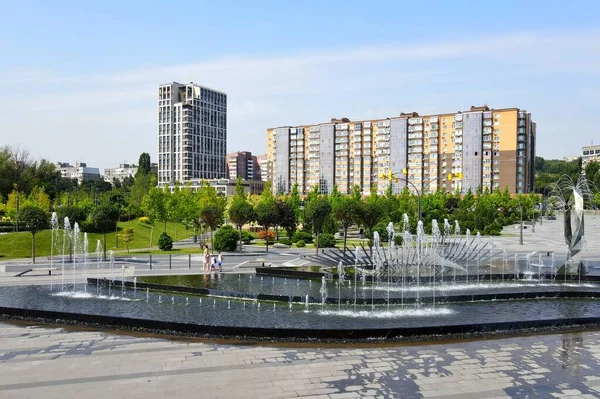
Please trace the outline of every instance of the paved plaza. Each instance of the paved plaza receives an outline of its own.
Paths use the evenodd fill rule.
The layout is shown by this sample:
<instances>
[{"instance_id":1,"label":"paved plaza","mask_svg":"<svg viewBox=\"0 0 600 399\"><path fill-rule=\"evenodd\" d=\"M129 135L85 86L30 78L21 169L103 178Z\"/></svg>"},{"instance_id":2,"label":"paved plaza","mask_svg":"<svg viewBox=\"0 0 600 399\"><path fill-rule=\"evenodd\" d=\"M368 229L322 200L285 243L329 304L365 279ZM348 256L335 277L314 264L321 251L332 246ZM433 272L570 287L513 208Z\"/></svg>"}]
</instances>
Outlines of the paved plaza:
<instances>
[{"instance_id":1,"label":"paved plaza","mask_svg":"<svg viewBox=\"0 0 600 399\"><path fill-rule=\"evenodd\" d=\"M6 324L0 324L0 398L154 398L177 397L220 398L451 398L600 398L600 332L571 333L464 342L394 346L375 345L311 346L280 346L216 343L133 336L102 332Z\"/></svg>"}]
</instances>

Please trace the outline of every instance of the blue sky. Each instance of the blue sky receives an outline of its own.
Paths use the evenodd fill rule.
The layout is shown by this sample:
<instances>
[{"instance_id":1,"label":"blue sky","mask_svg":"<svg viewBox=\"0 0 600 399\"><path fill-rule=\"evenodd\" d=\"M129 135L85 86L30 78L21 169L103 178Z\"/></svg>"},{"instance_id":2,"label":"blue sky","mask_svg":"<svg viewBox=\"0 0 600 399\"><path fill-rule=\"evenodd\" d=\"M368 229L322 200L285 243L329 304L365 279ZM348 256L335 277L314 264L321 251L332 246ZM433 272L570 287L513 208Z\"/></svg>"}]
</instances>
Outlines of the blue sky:
<instances>
[{"instance_id":1,"label":"blue sky","mask_svg":"<svg viewBox=\"0 0 600 399\"><path fill-rule=\"evenodd\" d=\"M392 116L414 110L421 113L450 112L485 103L496 108L516 106L529 110L538 124L538 155L553 158L579 153L581 146L600 139L594 120L600 106L600 3L589 1L470 2L326 1L283 2L183 1L171 4L156 1L55 1L1 2L3 17L0 36L0 144L22 145L35 157L72 162L81 160L102 168L135 161L144 150L156 160L156 85L170 81L194 81L229 93L229 150L247 150L264 154L266 127L321 122L340 115L355 119Z\"/></svg>"}]
</instances>

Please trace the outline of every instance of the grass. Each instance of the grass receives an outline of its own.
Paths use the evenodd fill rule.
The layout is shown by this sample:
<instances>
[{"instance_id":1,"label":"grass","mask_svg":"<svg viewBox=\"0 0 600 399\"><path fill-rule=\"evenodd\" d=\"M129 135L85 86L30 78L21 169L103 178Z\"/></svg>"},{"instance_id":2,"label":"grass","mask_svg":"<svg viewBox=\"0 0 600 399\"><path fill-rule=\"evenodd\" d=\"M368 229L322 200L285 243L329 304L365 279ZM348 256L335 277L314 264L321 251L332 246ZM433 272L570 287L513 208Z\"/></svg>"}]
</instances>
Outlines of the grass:
<instances>
[{"instance_id":1,"label":"grass","mask_svg":"<svg viewBox=\"0 0 600 399\"><path fill-rule=\"evenodd\" d=\"M157 252L162 254L175 253L176 251L165 252L158 250L157 243L160 234L164 229L164 224L156 224L154 227L136 220L125 222L119 222L118 227L120 231L126 227L133 228L134 232L134 240L128 244L133 254L135 249L148 250L142 253L152 253L148 248L157 249ZM31 234L28 232L20 232L16 233L0 234L0 259L31 258ZM36 234L36 257L45 257L50 256L51 238L51 230L43 230ZM194 234L190 229L186 232L182 224L169 222L167 225L167 233L175 240L179 240L190 237ZM107 250L123 253L127 252L125 244L119 239L119 247L116 246L115 233L114 231L106 235ZM89 244L88 252L93 253L96 248L96 243L98 239L103 244L103 234L91 233L87 235ZM62 231L61 229L54 254L62 253ZM199 248L194 251L189 253L198 253ZM180 253L187 253L189 252L177 252Z\"/></svg>"}]
</instances>

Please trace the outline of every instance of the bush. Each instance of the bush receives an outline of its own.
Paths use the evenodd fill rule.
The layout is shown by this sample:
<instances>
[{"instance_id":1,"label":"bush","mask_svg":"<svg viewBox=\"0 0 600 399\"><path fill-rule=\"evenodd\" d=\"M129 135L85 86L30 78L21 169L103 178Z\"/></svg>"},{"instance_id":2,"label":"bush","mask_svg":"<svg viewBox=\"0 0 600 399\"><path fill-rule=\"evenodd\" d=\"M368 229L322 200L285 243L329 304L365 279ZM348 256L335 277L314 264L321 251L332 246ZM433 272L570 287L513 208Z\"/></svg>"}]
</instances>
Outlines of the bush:
<instances>
[{"instance_id":1,"label":"bush","mask_svg":"<svg viewBox=\"0 0 600 399\"><path fill-rule=\"evenodd\" d=\"M401 246L403 243L403 237L400 235L395 235L394 238L394 244L397 246Z\"/></svg>"},{"instance_id":2,"label":"bush","mask_svg":"<svg viewBox=\"0 0 600 399\"><path fill-rule=\"evenodd\" d=\"M380 237L380 243L387 242L389 237L388 236L387 227L388 223L386 222L380 222L374 227L373 232L377 231Z\"/></svg>"},{"instance_id":3,"label":"bush","mask_svg":"<svg viewBox=\"0 0 600 399\"><path fill-rule=\"evenodd\" d=\"M160 250L164 251L168 251L172 249L173 245L173 240L166 232L162 232L158 240L158 246Z\"/></svg>"},{"instance_id":4,"label":"bush","mask_svg":"<svg viewBox=\"0 0 600 399\"><path fill-rule=\"evenodd\" d=\"M247 245L251 243L256 237L255 235L246 231L242 231L242 233L241 238L243 243Z\"/></svg>"},{"instance_id":5,"label":"bush","mask_svg":"<svg viewBox=\"0 0 600 399\"><path fill-rule=\"evenodd\" d=\"M328 248L335 247L336 240L335 239L334 235L326 233L324 233L319 235L319 247L322 248Z\"/></svg>"},{"instance_id":6,"label":"bush","mask_svg":"<svg viewBox=\"0 0 600 399\"><path fill-rule=\"evenodd\" d=\"M138 219L139 222L147 224L152 224L152 223L148 217L144 216Z\"/></svg>"},{"instance_id":7,"label":"bush","mask_svg":"<svg viewBox=\"0 0 600 399\"><path fill-rule=\"evenodd\" d=\"M87 217L87 214L83 208L75 206L68 206L58 210L57 215L59 221L59 225L63 221L65 217L68 217L72 226L76 221L80 226Z\"/></svg>"},{"instance_id":8,"label":"bush","mask_svg":"<svg viewBox=\"0 0 600 399\"><path fill-rule=\"evenodd\" d=\"M278 242L281 244L290 246L292 245L292 241L288 238L280 238Z\"/></svg>"},{"instance_id":9,"label":"bush","mask_svg":"<svg viewBox=\"0 0 600 399\"><path fill-rule=\"evenodd\" d=\"M273 231L272 230L268 230L266 233L265 230L260 230L258 234L258 238L264 240L269 242L267 243L273 243L275 239L275 235Z\"/></svg>"},{"instance_id":10,"label":"bush","mask_svg":"<svg viewBox=\"0 0 600 399\"><path fill-rule=\"evenodd\" d=\"M313 237L311 233L310 232L302 231L298 231L293 235L292 240L292 242L297 242L301 240L305 242L306 243L312 243L313 241Z\"/></svg>"},{"instance_id":11,"label":"bush","mask_svg":"<svg viewBox=\"0 0 600 399\"><path fill-rule=\"evenodd\" d=\"M79 224L80 231L84 232L89 233L97 232L94 228L93 224L89 221L87 220L83 220L85 221L81 221Z\"/></svg>"},{"instance_id":12,"label":"bush","mask_svg":"<svg viewBox=\"0 0 600 399\"><path fill-rule=\"evenodd\" d=\"M303 240L299 240L296 242L296 246L299 248L302 248L306 246L305 242Z\"/></svg>"},{"instance_id":13,"label":"bush","mask_svg":"<svg viewBox=\"0 0 600 399\"><path fill-rule=\"evenodd\" d=\"M225 225L216 232L214 236L214 249L217 251L235 251L237 247L239 240L239 232L233 229L233 227L229 225Z\"/></svg>"}]
</instances>

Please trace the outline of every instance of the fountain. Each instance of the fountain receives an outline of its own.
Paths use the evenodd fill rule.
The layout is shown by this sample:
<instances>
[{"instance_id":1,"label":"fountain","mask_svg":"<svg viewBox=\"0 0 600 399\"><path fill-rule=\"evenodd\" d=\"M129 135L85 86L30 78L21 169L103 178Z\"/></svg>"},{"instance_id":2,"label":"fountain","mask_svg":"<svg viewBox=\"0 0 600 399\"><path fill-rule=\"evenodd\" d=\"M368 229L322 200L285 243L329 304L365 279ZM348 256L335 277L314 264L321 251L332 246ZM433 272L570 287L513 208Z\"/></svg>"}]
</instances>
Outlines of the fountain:
<instances>
[{"instance_id":1,"label":"fountain","mask_svg":"<svg viewBox=\"0 0 600 399\"><path fill-rule=\"evenodd\" d=\"M268 275L257 278L228 274L215 278L208 275L164 276L127 276L120 257L116 266L114 252L110 251L104 276L102 274L101 243L96 244L96 278L88 278L88 238L75 223L71 232L67 218L63 235L62 270L73 247L73 292L61 296L44 286L20 287L0 287L0 313L17 315L23 312L31 317L47 317L52 320L75 320L79 317L120 327L143 328L189 333L276 337L292 337L341 339L406 337L423 334L466 333L503 329L561 325L572 323L600 323L600 304L587 299L600 296L600 286L591 284L584 273L579 273L577 280L556 279L556 263L570 270L578 260L572 253L545 256L540 253L509 253L478 233L466 229L463 236L457 221L431 222L431 234L426 234L423 221L413 222L414 234L410 232L411 220L404 214L398 232L391 222L386 228L389 243L382 242L382 237L375 233L370 249L359 245L351 250L325 250L314 262L321 265L320 285L312 271L315 284L301 283L302 277ZM95 295L90 295L77 279L82 275L97 288ZM146 290L145 298L137 298L137 289ZM115 285L121 288L120 298L113 295ZM277 311L277 303L285 307L290 311ZM59 225L55 217L52 227ZM515 264L511 270L511 255Z\"/></svg>"}]
</instances>

